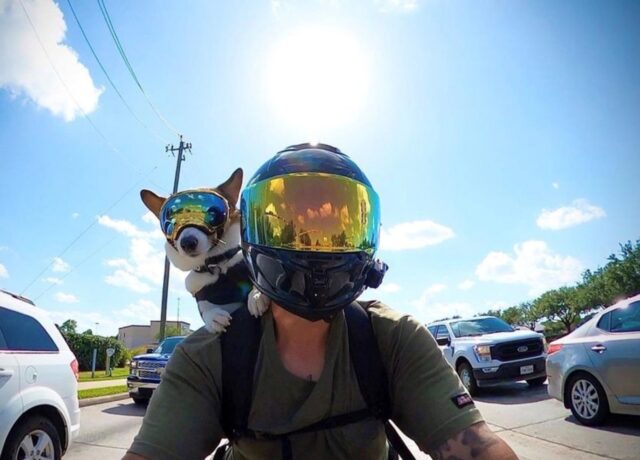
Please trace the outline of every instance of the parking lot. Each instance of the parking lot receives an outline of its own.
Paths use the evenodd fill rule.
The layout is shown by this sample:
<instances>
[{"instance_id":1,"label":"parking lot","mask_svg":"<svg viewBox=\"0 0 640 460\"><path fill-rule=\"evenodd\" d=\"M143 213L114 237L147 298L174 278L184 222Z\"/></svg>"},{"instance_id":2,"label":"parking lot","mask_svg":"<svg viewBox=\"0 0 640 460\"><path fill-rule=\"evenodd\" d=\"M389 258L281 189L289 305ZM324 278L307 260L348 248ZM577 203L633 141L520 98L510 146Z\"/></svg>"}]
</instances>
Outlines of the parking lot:
<instances>
[{"instance_id":1,"label":"parking lot","mask_svg":"<svg viewBox=\"0 0 640 460\"><path fill-rule=\"evenodd\" d=\"M598 428L590 428L578 424L560 402L548 397L545 386L533 389L524 383L516 383L506 386L486 389L475 399L486 420L514 449L522 460L554 460L558 459L587 460L603 459L636 460L640 457L640 417L612 416L605 426ZM144 408L136 406L127 400L82 408L82 426L80 436L65 456L65 460L83 460L89 458L98 458L106 460L116 460L121 458L138 430L144 413ZM414 447L417 458L425 459L430 458L420 452Z\"/></svg>"}]
</instances>

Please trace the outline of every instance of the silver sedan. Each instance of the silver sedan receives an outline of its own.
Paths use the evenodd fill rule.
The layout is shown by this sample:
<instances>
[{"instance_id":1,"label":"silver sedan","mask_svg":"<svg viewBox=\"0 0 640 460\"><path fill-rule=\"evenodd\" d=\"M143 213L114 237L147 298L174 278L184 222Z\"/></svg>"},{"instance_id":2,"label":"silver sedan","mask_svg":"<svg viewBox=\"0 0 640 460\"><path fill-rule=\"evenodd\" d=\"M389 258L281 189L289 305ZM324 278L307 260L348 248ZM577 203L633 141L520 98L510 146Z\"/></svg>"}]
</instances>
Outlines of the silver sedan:
<instances>
[{"instance_id":1,"label":"silver sedan","mask_svg":"<svg viewBox=\"0 0 640 460\"><path fill-rule=\"evenodd\" d=\"M549 395L564 402L565 407L570 408L575 418L584 425L600 425L609 413L640 415L640 294L619 302L597 314L587 322L568 335L549 344L547 363L548 385Z\"/></svg>"}]
</instances>

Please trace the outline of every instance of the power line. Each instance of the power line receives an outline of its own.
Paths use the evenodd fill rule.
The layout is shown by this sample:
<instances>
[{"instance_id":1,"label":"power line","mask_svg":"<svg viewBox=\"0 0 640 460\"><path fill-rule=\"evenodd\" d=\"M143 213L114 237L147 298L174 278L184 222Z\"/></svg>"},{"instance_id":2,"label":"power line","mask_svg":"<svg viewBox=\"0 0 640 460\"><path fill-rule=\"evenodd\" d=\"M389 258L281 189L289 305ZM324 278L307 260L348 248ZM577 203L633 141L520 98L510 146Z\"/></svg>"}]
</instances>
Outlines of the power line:
<instances>
[{"instance_id":1,"label":"power line","mask_svg":"<svg viewBox=\"0 0 640 460\"><path fill-rule=\"evenodd\" d=\"M67 93L82 114L106 145L123 160L128 163L128 161L112 143L107 138L94 123L87 113L86 113L72 93L54 64L42 41L28 12L22 0L19 1L37 40L54 72Z\"/></svg>"},{"instance_id":2,"label":"power line","mask_svg":"<svg viewBox=\"0 0 640 460\"><path fill-rule=\"evenodd\" d=\"M133 79L151 108L157 116L169 130L178 135L181 133L171 124L167 120L154 105L147 94L139 80L129 60L119 39L116 31L114 27L107 9L104 0L97 0L99 6L103 17L120 55Z\"/></svg>"},{"instance_id":3,"label":"power line","mask_svg":"<svg viewBox=\"0 0 640 460\"><path fill-rule=\"evenodd\" d=\"M140 178L129 188L114 202L105 209L83 230L55 257L37 274L21 292L20 295L22 295L52 266L56 258L60 258L72 247L92 228L98 223L100 216L106 214L124 199L140 182L151 174L158 168L155 165L146 175Z\"/></svg>"},{"instance_id":4,"label":"power line","mask_svg":"<svg viewBox=\"0 0 640 460\"><path fill-rule=\"evenodd\" d=\"M86 257L77 264L71 267L71 269L60 278L60 281L64 280L67 277L77 268L93 257L109 245L116 239L118 235L115 235L108 241ZM38 295L32 299L34 302L44 295L46 293L56 285L52 284L48 287Z\"/></svg>"},{"instance_id":5,"label":"power line","mask_svg":"<svg viewBox=\"0 0 640 460\"><path fill-rule=\"evenodd\" d=\"M97 55L73 7L71 0L66 0L82 34L93 55L110 84L131 115L147 130L159 141L166 144L166 140L164 139L141 120L132 109L116 86L106 69Z\"/></svg>"}]
</instances>

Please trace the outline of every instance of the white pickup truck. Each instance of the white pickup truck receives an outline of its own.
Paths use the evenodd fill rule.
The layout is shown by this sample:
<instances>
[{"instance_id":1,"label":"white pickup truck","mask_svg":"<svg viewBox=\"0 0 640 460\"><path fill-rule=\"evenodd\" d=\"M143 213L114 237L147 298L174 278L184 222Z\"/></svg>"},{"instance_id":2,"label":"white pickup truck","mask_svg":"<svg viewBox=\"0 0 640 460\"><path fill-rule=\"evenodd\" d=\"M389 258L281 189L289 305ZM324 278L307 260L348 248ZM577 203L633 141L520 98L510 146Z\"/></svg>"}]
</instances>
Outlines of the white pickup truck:
<instances>
[{"instance_id":1,"label":"white pickup truck","mask_svg":"<svg viewBox=\"0 0 640 460\"><path fill-rule=\"evenodd\" d=\"M455 319L431 323L427 327L437 342L445 358L456 371L470 394L474 395L480 387L491 386L512 381L526 380L529 385L534 386L542 385L546 379L546 343L542 334L527 330L516 330L500 318L489 316L464 319Z\"/></svg>"}]
</instances>

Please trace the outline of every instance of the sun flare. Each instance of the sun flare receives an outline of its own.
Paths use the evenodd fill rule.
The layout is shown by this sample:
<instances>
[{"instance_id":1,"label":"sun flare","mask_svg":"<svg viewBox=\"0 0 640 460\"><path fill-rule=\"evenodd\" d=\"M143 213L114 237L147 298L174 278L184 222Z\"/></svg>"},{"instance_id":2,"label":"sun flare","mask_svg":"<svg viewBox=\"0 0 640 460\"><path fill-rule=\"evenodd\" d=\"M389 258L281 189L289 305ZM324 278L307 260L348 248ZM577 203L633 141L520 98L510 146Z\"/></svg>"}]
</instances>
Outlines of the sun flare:
<instances>
[{"instance_id":1,"label":"sun flare","mask_svg":"<svg viewBox=\"0 0 640 460\"><path fill-rule=\"evenodd\" d=\"M346 124L354 120L362 110L369 85L368 63L364 53L354 36L347 31L337 28L313 26L295 29L275 44L269 56L267 72L267 84L269 101L278 117L312 137L324 134L326 129Z\"/></svg>"}]
</instances>

